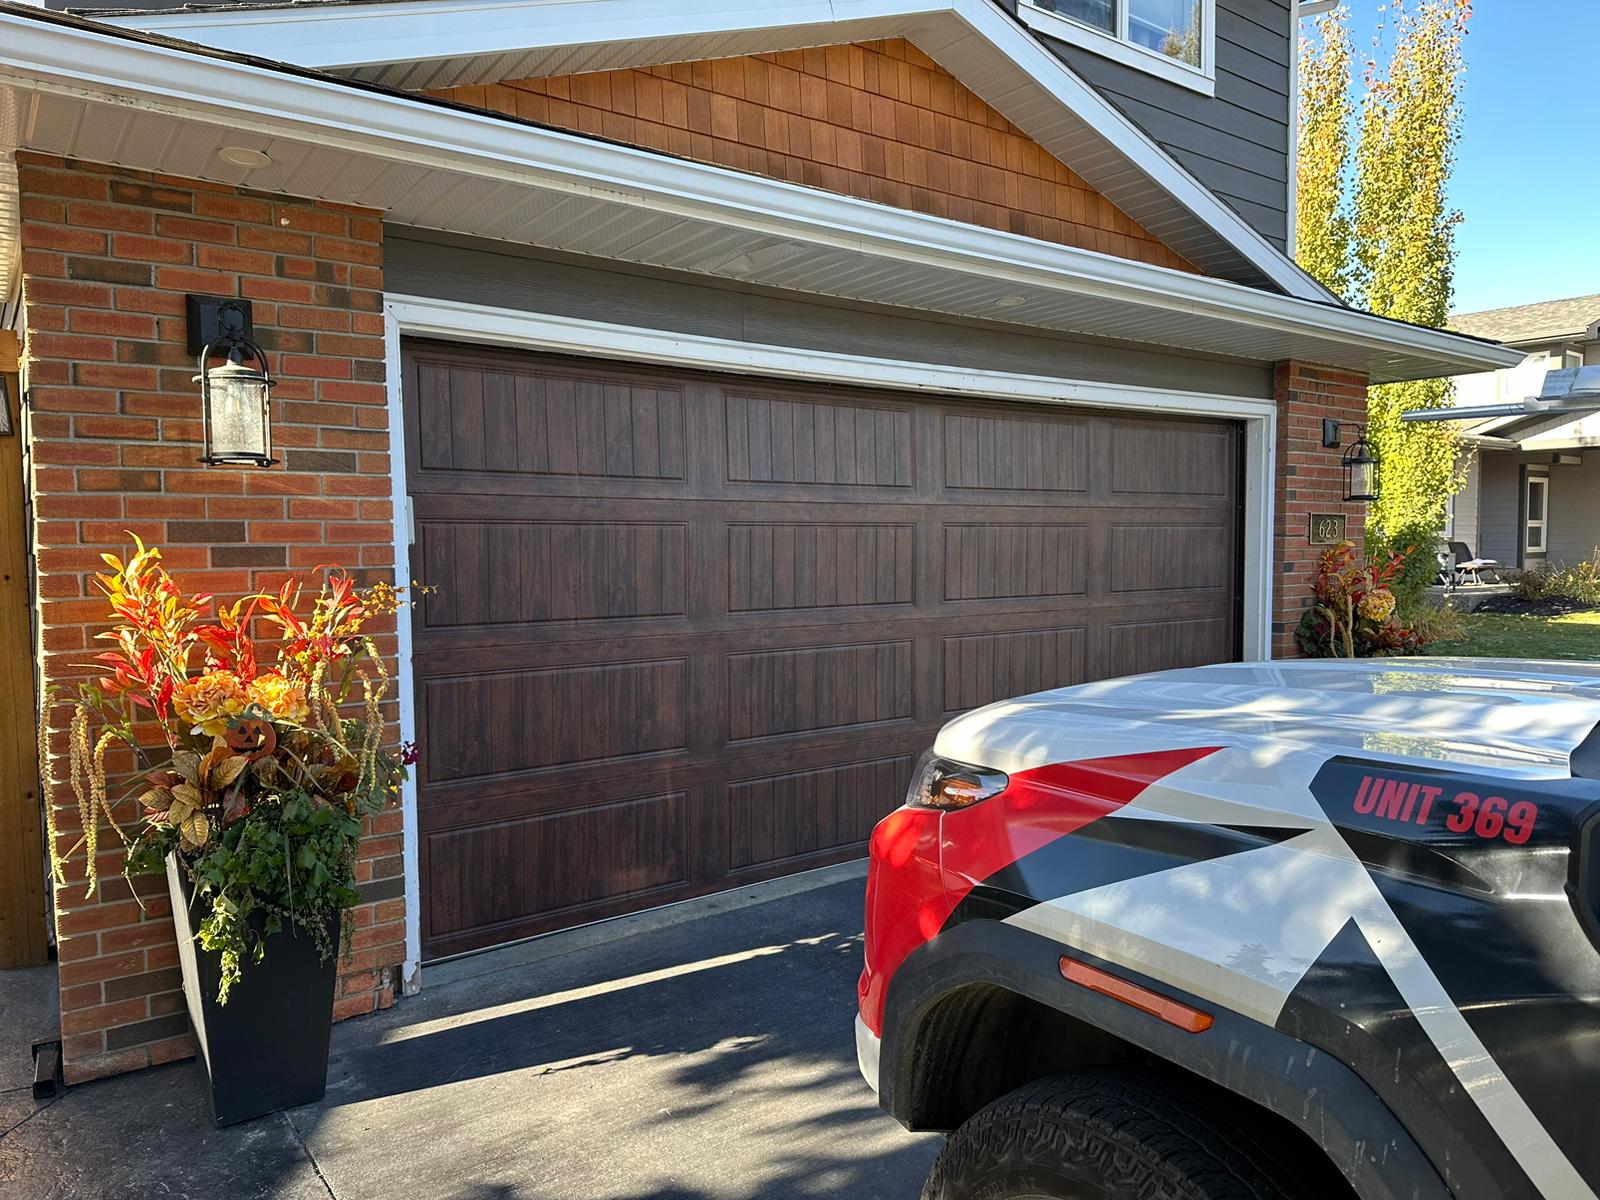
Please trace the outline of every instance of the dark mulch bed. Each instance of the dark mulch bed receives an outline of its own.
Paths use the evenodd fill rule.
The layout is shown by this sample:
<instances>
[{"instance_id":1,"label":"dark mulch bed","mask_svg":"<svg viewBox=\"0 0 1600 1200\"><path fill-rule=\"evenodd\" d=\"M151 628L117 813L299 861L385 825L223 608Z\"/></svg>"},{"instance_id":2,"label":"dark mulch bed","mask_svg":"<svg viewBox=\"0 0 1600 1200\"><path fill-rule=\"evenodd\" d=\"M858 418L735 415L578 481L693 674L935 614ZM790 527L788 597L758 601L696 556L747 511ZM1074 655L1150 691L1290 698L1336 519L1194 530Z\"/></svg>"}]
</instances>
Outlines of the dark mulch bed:
<instances>
[{"instance_id":1,"label":"dark mulch bed","mask_svg":"<svg viewBox=\"0 0 1600 1200\"><path fill-rule=\"evenodd\" d=\"M1536 601L1527 601L1510 594L1489 597L1474 607L1473 612L1477 614L1506 615L1525 615L1541 617L1552 617L1593 610L1599 606L1585 603L1566 597L1549 597Z\"/></svg>"}]
</instances>

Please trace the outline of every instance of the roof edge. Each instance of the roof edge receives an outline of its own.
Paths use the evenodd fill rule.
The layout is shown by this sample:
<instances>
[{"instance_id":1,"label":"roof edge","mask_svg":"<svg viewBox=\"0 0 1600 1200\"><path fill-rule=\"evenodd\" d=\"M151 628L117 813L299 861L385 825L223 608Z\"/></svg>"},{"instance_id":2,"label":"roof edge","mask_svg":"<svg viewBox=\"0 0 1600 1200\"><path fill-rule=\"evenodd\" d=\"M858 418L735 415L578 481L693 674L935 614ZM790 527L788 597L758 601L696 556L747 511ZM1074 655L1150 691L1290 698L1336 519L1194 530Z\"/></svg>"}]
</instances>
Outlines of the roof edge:
<instances>
[{"instance_id":1,"label":"roof edge","mask_svg":"<svg viewBox=\"0 0 1600 1200\"><path fill-rule=\"evenodd\" d=\"M1242 285L1035 240L581 136L409 94L53 14L0 1L0 29L10 26L9 38L0 38L0 79L14 86L90 101L309 140L373 159L480 179L614 198L817 247L839 248L966 275L1224 322L1378 356L1410 355L1414 364L1390 377L1406 378L1507 365L1522 356L1489 343ZM234 96L256 94L256 110L241 110ZM330 93L347 97L336 112L327 106Z\"/></svg>"},{"instance_id":2,"label":"roof edge","mask_svg":"<svg viewBox=\"0 0 1600 1200\"><path fill-rule=\"evenodd\" d=\"M121 14L104 20L107 25L185 38L336 74L360 75L372 66L471 57L493 64L513 55L540 49L658 41L675 48L653 61L684 61L685 38L713 43L734 33L796 31L799 45L817 45L818 30L839 30L830 41L850 41L849 29L888 24L951 70L940 56L976 51L962 40L977 37L1090 130L1107 148L1159 188L1183 215L1206 230L1271 286L1290 296L1332 303L1340 301L1215 195L1133 122L1042 44L1018 21L989 0L727 0L677 0L666 17L653 0L360 0L352 3ZM465 74L458 83L486 82ZM1111 201L1128 206L1100 185ZM691 57L720 57L708 51Z\"/></svg>"}]
</instances>

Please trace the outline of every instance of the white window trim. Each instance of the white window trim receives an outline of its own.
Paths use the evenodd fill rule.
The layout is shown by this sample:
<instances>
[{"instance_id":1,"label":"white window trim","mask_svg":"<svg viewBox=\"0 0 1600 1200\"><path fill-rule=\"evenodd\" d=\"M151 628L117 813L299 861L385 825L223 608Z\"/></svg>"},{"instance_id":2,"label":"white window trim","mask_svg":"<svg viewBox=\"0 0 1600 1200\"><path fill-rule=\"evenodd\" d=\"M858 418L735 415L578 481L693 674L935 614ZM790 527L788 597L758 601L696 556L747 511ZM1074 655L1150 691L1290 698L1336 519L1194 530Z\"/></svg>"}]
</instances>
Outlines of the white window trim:
<instances>
[{"instance_id":1,"label":"white window trim","mask_svg":"<svg viewBox=\"0 0 1600 1200\"><path fill-rule=\"evenodd\" d=\"M396 586L409 586L411 531L407 490L400 338L410 336L649 363L664 366L897 389L910 392L1240 419L1246 425L1243 512L1242 654L1247 661L1271 658L1273 512L1277 407L1271 400L1054 378L760 344L423 297L389 295L384 303ZM401 788L404 841L403 860L407 903L406 960L401 970L406 995L421 987L419 830L416 783L409 779ZM409 609L397 613L399 727L401 739L417 739L412 662L413 635Z\"/></svg>"},{"instance_id":2,"label":"white window trim","mask_svg":"<svg viewBox=\"0 0 1600 1200\"><path fill-rule=\"evenodd\" d=\"M1128 18L1127 0L1113 0L1118 32L1112 34L1058 13L1037 6L1037 0L1019 0L1018 16L1030 28L1109 59L1156 76L1207 96L1215 96L1215 0L1202 0L1201 66L1197 68L1129 40L1127 32Z\"/></svg>"},{"instance_id":3,"label":"white window trim","mask_svg":"<svg viewBox=\"0 0 1600 1200\"><path fill-rule=\"evenodd\" d=\"M1528 474L1524 481L1524 513L1523 546L1525 554L1548 555L1548 529L1550 513L1550 476L1542 474ZM1536 483L1544 490L1540 510L1542 517L1536 520L1527 515L1532 511L1530 494ZM1536 547L1531 544L1531 533L1538 531L1540 544Z\"/></svg>"}]
</instances>

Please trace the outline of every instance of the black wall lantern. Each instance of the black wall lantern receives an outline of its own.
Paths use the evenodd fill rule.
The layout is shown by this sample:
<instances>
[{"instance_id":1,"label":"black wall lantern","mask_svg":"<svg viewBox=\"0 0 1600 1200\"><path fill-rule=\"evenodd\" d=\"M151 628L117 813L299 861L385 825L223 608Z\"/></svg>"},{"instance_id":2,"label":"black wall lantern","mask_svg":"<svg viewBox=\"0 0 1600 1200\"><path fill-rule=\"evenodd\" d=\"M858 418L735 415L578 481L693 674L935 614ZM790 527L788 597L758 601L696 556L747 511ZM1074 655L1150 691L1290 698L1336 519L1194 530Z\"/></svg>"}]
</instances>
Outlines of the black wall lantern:
<instances>
[{"instance_id":1,"label":"black wall lantern","mask_svg":"<svg viewBox=\"0 0 1600 1200\"><path fill-rule=\"evenodd\" d=\"M1354 502L1371 502L1378 498L1378 462L1362 428L1354 442L1345 451L1341 459L1344 487L1344 500ZM1341 423L1324 418L1322 444L1329 448L1339 448L1341 444Z\"/></svg>"},{"instance_id":2,"label":"black wall lantern","mask_svg":"<svg viewBox=\"0 0 1600 1200\"><path fill-rule=\"evenodd\" d=\"M198 373L193 380L201 385L204 449L201 461L207 465L271 467L277 460L271 457L270 375L264 355L253 339L252 307L248 300L188 295L189 351L197 355ZM219 365L207 366L215 357L226 360Z\"/></svg>"}]
</instances>

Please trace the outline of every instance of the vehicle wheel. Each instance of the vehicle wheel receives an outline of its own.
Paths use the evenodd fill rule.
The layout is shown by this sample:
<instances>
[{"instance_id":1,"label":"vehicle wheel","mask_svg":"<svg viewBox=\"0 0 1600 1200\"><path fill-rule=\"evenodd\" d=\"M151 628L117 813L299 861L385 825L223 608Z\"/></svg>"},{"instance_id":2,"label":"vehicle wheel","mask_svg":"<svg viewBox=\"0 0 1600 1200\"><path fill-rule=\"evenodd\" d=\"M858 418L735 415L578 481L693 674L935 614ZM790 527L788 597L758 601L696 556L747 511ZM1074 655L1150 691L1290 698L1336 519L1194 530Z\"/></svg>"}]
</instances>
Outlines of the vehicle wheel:
<instances>
[{"instance_id":1,"label":"vehicle wheel","mask_svg":"<svg viewBox=\"0 0 1600 1200\"><path fill-rule=\"evenodd\" d=\"M1180 1084L1151 1073L1097 1069L1032 1083L1006 1095L972 1117L949 1138L926 1183L922 1200L1302 1200L1311 1194L1239 1126L1215 1115L1215 1098L1190 1092Z\"/></svg>"}]
</instances>

